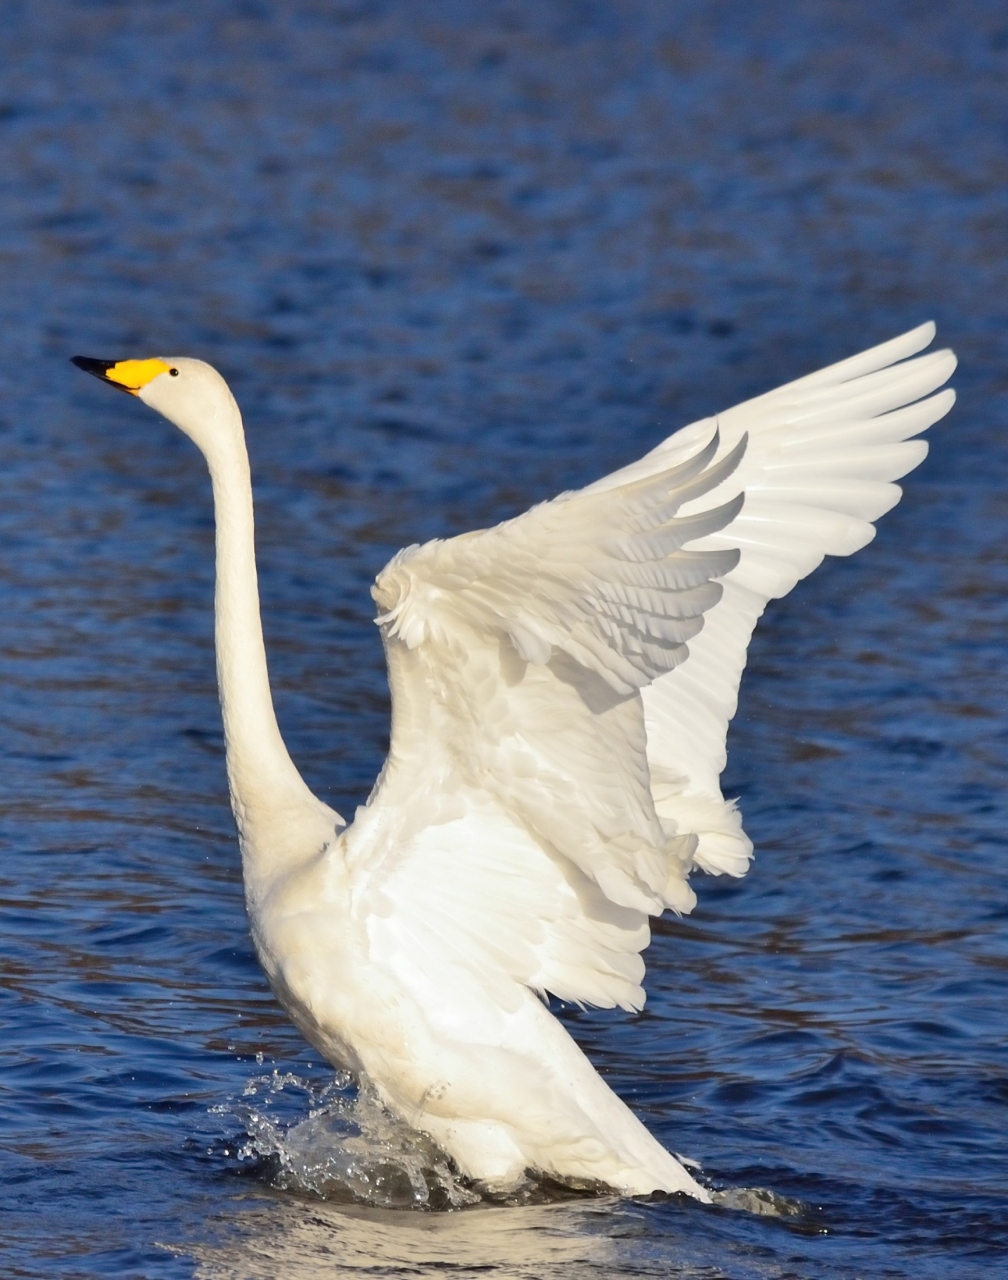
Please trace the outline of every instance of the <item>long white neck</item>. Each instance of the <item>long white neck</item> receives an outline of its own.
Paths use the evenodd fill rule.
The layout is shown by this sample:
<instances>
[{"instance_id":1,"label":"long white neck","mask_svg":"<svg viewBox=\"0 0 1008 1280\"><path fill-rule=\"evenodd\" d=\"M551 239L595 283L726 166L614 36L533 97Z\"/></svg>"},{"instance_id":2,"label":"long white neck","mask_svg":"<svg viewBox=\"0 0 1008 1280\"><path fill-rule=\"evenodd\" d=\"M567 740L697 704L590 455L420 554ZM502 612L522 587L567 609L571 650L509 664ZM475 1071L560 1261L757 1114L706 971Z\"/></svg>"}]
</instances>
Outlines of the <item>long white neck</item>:
<instances>
[{"instance_id":1,"label":"long white neck","mask_svg":"<svg viewBox=\"0 0 1008 1280\"><path fill-rule=\"evenodd\" d=\"M253 505L249 463L239 412L235 404L233 429L218 431L207 457L213 487L216 527L215 635L218 683L222 710L230 794L240 840L247 894L255 902L281 876L318 852L332 837L339 817L311 793L295 767L282 740L271 697L261 621L255 559Z\"/></svg>"}]
</instances>

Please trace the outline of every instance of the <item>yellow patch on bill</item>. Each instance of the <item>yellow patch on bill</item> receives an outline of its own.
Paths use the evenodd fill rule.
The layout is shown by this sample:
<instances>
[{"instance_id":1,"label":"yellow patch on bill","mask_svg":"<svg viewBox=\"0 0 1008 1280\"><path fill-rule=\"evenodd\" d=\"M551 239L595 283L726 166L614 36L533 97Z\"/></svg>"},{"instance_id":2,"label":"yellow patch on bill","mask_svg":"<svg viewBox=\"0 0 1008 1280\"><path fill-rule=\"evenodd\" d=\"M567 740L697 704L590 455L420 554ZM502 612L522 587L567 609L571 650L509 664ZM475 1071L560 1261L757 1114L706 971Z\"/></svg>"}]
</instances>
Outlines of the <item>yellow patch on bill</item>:
<instances>
[{"instance_id":1,"label":"yellow patch on bill","mask_svg":"<svg viewBox=\"0 0 1008 1280\"><path fill-rule=\"evenodd\" d=\"M136 359L119 361L105 371L104 376L107 380L115 382L135 394L160 374L169 372L170 366L163 361L155 358L141 360Z\"/></svg>"}]
</instances>

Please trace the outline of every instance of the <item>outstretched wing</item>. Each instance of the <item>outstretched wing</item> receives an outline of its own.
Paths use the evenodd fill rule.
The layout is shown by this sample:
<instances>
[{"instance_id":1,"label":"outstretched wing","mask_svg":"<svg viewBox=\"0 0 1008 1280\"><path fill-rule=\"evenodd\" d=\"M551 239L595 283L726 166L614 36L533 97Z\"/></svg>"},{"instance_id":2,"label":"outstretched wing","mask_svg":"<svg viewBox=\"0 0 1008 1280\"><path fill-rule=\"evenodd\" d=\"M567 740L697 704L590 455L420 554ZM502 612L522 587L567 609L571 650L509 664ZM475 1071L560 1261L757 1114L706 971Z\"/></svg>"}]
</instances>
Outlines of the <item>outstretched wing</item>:
<instances>
[{"instance_id":1,"label":"outstretched wing","mask_svg":"<svg viewBox=\"0 0 1008 1280\"><path fill-rule=\"evenodd\" d=\"M893 480L922 459L923 446L906 440L950 407L945 396L899 411L947 378L950 358L932 357L888 370L883 367L925 346L932 333L923 330L731 411L718 420L686 427L636 465L492 529L401 551L380 575L375 589L389 669L394 716L389 757L372 797L347 836L355 915L375 958L412 972L434 961L478 980L506 1005L519 984L587 1003L640 1008L648 916L669 907L688 912L696 901L686 880L693 865L741 874L751 849L717 784L749 635L768 598L785 593L827 553L848 554L873 536L870 521L899 499Z\"/></svg>"},{"instance_id":2,"label":"outstretched wing","mask_svg":"<svg viewBox=\"0 0 1008 1280\"><path fill-rule=\"evenodd\" d=\"M850 555L874 539L874 522L898 502L903 491L894 482L918 465L927 454L927 442L914 438L947 413L956 399L951 388L934 395L955 370L956 358L946 350L907 360L932 342L936 327L929 323L893 340L718 415L723 451L746 434L750 444L738 469L710 493L684 507L685 513L700 514L707 503L722 503L744 489L746 506L727 528L690 544L695 549L738 548L740 563L722 579L723 596L706 616L704 630L692 644L689 663L654 682L644 693L652 785L659 813L699 836L693 862L711 873L745 874L752 849L734 804L723 801L718 779L726 764L726 730L736 710L738 690L751 634L768 601L786 594L829 555ZM675 461L710 433L711 420L686 427L625 473L622 482Z\"/></svg>"}]
</instances>

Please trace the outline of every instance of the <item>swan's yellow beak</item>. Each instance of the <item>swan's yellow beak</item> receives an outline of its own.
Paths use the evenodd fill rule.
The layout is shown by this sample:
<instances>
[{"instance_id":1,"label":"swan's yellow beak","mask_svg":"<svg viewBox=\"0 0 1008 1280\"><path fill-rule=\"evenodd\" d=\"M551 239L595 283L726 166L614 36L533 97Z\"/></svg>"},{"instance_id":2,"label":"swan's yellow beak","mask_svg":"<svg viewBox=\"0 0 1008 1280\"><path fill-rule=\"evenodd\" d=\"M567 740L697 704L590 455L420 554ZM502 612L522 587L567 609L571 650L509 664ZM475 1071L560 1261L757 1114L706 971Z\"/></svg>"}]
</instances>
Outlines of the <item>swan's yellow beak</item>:
<instances>
[{"instance_id":1,"label":"swan's yellow beak","mask_svg":"<svg viewBox=\"0 0 1008 1280\"><path fill-rule=\"evenodd\" d=\"M140 360L135 359L115 362L80 356L74 356L71 361L79 368L134 395L138 395L141 390L160 374L170 372L170 366L163 361L155 358Z\"/></svg>"}]
</instances>

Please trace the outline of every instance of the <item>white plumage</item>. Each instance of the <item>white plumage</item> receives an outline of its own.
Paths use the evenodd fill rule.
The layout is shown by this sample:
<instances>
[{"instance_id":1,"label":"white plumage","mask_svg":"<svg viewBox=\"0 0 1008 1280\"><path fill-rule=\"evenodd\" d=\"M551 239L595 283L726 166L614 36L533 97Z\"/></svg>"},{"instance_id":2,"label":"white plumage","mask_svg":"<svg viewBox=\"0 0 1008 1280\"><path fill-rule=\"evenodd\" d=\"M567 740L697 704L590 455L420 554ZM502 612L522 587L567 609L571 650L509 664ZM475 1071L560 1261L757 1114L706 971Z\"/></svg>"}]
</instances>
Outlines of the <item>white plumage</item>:
<instances>
[{"instance_id":1,"label":"white plumage","mask_svg":"<svg viewBox=\"0 0 1008 1280\"><path fill-rule=\"evenodd\" d=\"M189 359L76 363L138 395L191 436L207 457L214 489L217 530L216 642L229 775L254 942L274 991L305 1036L333 1061L355 1070L394 1111L435 1138L468 1176L498 1188L515 1184L528 1169L637 1194L658 1189L709 1196L612 1093L539 997L640 1009L649 915L693 909L691 870L744 875L753 848L718 784L748 641L768 600L785 594L828 554L849 555L874 537L874 522L900 499L896 480L923 460L927 446L915 437L952 407L950 351L910 358L931 343L935 327L924 327L676 433L641 460L576 493L565 494L493 529L408 548L393 558L373 587L388 664L393 714L390 753L370 798L349 826L308 791L283 747L270 700L255 575L251 486L239 412L224 382L208 365Z\"/></svg>"}]
</instances>

